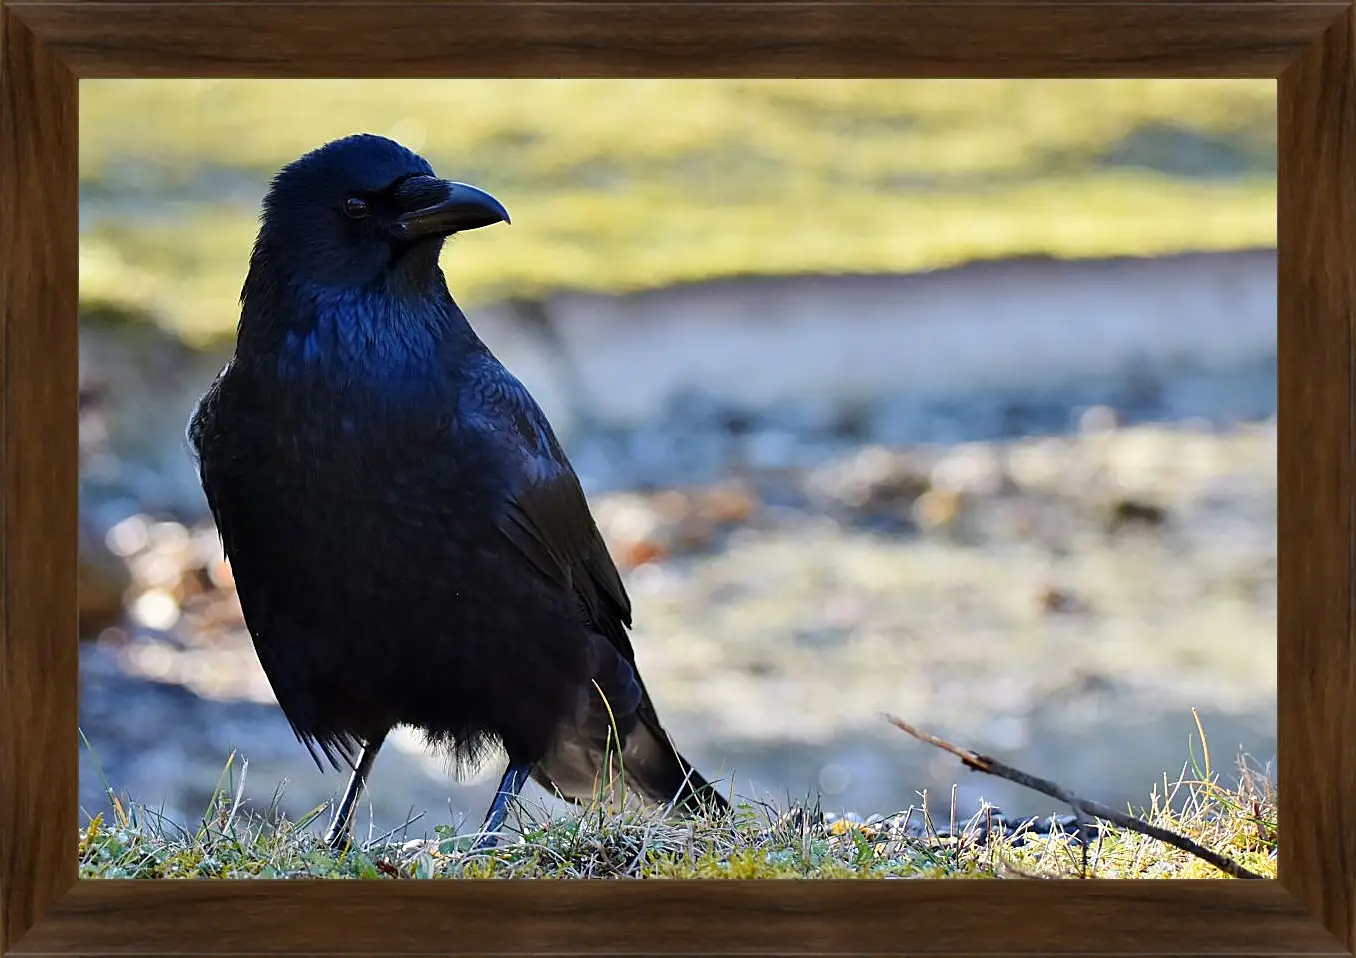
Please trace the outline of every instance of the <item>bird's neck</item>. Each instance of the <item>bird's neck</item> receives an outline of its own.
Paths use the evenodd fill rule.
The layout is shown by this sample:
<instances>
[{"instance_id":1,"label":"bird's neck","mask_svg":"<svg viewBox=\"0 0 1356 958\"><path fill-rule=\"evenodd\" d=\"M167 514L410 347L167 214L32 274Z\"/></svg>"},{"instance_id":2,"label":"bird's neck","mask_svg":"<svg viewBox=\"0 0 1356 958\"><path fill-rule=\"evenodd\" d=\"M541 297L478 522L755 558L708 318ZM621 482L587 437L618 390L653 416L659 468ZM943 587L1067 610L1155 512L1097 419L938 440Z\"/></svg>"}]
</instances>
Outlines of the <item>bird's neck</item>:
<instances>
[{"instance_id":1,"label":"bird's neck","mask_svg":"<svg viewBox=\"0 0 1356 958\"><path fill-rule=\"evenodd\" d=\"M276 288L258 301L244 298L238 351L255 352L254 360L272 368L280 378L328 381L404 392L439 383L466 357L484 348L438 274L424 291L384 284L368 287L333 287L310 283ZM268 335L251 337L247 334L254 319Z\"/></svg>"}]
</instances>

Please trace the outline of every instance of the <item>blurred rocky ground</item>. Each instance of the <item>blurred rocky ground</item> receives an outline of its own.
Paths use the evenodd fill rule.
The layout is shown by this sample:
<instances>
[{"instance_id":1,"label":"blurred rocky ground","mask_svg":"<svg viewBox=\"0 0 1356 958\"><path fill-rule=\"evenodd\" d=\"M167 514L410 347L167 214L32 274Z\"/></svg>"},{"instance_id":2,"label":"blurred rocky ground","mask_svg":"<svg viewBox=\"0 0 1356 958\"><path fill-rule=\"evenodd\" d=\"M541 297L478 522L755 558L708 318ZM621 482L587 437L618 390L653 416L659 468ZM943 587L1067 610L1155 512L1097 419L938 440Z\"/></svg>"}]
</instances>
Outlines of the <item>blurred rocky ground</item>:
<instances>
[{"instance_id":1,"label":"blurred rocky ground","mask_svg":"<svg viewBox=\"0 0 1356 958\"><path fill-rule=\"evenodd\" d=\"M947 389L773 390L764 402L739 402L739 390L690 385L631 419L569 414L568 386L544 396L586 481L600 525L633 593L638 657L666 724L703 771L734 776L736 791L781 801L822 793L826 807L871 814L902 810L931 788L934 810L949 810L953 782L962 814L984 797L1017 814L1048 814L1050 801L965 772L950 758L902 737L879 717L882 710L1112 804L1145 801L1150 787L1181 768L1199 709L1217 766L1244 748L1266 761L1275 751L1276 460L1274 307L1248 296L1240 334L1217 349L1154 348L1106 350L1106 323L1065 316L1065 341L1020 376L954 374ZM203 810L233 748L250 761L245 798L265 805L285 779L283 806L294 817L335 795L344 777L317 771L277 710L244 630L226 563L185 457L181 434L192 400L220 366L222 354L196 351L128 317L90 311L82 327L81 727L83 807L105 808L104 782L185 822ZM379 759L370 798L376 829L396 828L412 809L429 815L416 829L483 810L498 767L459 787L412 736L398 736ZM1229 318L1187 297L1160 325L1225 329ZM908 347L908 334L890 330L891 349ZM969 349L1003 350L980 333ZM1254 317L1272 311L1270 341ZM610 384L591 373L588 388L606 393Z\"/></svg>"}]
</instances>

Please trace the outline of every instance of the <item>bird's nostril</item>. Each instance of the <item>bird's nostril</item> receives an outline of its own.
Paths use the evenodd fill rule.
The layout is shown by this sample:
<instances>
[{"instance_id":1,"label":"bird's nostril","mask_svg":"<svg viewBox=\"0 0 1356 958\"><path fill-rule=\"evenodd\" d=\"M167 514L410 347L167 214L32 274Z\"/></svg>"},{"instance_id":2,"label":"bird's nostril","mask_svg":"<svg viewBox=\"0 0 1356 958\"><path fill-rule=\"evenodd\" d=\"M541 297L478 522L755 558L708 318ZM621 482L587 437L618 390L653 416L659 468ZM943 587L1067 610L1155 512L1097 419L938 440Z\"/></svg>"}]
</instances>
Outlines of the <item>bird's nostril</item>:
<instances>
[{"instance_id":1,"label":"bird's nostril","mask_svg":"<svg viewBox=\"0 0 1356 958\"><path fill-rule=\"evenodd\" d=\"M394 197L402 209L409 211L413 211L433 206L445 200L449 194L448 183L435 177L424 175L416 175L404 179L394 190Z\"/></svg>"}]
</instances>

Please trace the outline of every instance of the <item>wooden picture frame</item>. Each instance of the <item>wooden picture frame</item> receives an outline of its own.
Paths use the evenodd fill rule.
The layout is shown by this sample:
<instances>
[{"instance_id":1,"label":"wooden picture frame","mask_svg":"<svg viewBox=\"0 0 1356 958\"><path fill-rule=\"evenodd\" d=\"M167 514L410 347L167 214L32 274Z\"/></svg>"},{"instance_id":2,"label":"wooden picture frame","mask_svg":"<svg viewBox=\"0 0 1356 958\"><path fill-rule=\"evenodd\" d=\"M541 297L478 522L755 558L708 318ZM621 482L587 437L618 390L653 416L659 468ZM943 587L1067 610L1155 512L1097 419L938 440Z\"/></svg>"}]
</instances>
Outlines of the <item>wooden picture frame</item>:
<instances>
[{"instance_id":1,"label":"wooden picture frame","mask_svg":"<svg viewBox=\"0 0 1356 958\"><path fill-rule=\"evenodd\" d=\"M0 758L0 955L574 953L1349 954L1356 939L1356 658L1352 642L1353 302L1356 297L1356 22L1351 3L1254 0L1191 2L840 0L408 2L17 0L0 3ZM77 80L84 77L572 76L1033 77L1276 77L1279 97L1279 881L559 882L77 881Z\"/></svg>"}]
</instances>

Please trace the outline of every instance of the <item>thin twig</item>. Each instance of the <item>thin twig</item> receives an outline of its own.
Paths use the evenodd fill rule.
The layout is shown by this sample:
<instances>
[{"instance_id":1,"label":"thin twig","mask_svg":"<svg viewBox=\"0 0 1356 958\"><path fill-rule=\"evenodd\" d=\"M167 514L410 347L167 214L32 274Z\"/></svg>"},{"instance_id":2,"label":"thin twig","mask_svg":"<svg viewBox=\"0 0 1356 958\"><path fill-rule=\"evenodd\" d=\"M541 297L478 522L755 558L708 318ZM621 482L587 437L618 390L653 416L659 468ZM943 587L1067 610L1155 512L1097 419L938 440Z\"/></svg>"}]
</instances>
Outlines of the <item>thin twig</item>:
<instances>
[{"instance_id":1,"label":"thin twig","mask_svg":"<svg viewBox=\"0 0 1356 958\"><path fill-rule=\"evenodd\" d=\"M1069 805L1078 813L1084 813L1158 840L1195 856L1235 878L1260 879L1264 877L1213 851L1181 835L1128 814L1080 797L1050 781L1030 775L987 756L963 748L916 728L894 715L886 714L887 721L917 739L954 755L968 768L1008 780Z\"/></svg>"}]
</instances>

